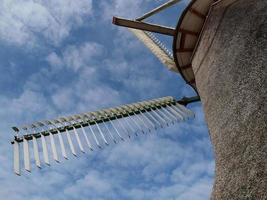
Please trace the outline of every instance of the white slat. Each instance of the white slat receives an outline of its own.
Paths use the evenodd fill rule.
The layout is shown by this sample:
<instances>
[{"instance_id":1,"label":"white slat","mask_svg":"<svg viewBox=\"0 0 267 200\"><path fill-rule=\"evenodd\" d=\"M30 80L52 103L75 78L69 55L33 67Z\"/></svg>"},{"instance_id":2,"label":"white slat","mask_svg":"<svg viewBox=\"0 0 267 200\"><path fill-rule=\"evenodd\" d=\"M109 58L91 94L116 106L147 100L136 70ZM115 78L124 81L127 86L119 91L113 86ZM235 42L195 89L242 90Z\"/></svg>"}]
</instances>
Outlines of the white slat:
<instances>
[{"instance_id":1,"label":"white slat","mask_svg":"<svg viewBox=\"0 0 267 200\"><path fill-rule=\"evenodd\" d=\"M162 122L166 124L168 127L169 123L169 122L161 117L155 110L151 109L151 112L155 114L161 121Z\"/></svg>"},{"instance_id":2,"label":"white slat","mask_svg":"<svg viewBox=\"0 0 267 200\"><path fill-rule=\"evenodd\" d=\"M169 122L174 124L173 120L166 115L161 109L159 109L155 110L159 113L160 113L160 115L164 116L161 118L166 119L165 122L166 120L169 124Z\"/></svg>"},{"instance_id":3,"label":"white slat","mask_svg":"<svg viewBox=\"0 0 267 200\"><path fill-rule=\"evenodd\" d=\"M13 152L14 166L13 165L14 169L14 173L18 175L20 175L20 157L19 148L19 144L15 139L14 141L13 148Z\"/></svg>"},{"instance_id":4,"label":"white slat","mask_svg":"<svg viewBox=\"0 0 267 200\"><path fill-rule=\"evenodd\" d=\"M126 129L119 119L116 117L115 117L117 120L120 126L127 134L129 138L131 138L130 134L128 130L129 129Z\"/></svg>"},{"instance_id":5,"label":"white slat","mask_svg":"<svg viewBox=\"0 0 267 200\"><path fill-rule=\"evenodd\" d=\"M139 122L142 122L140 123L144 125L144 127L149 131L147 132L151 132L151 129L139 115L135 114L135 115ZM152 123L152 128L154 128L153 125ZM137 124L139 124L138 121ZM139 128L142 129L142 127ZM149 121L148 123L150 123Z\"/></svg>"},{"instance_id":6,"label":"white slat","mask_svg":"<svg viewBox=\"0 0 267 200\"><path fill-rule=\"evenodd\" d=\"M151 36L147 34L146 33L145 31L129 28L128 29L141 41L142 41L145 46L161 61L168 69L173 71L177 73L179 73L176 66L174 61L173 58L170 57L169 53L167 53L166 48L161 44L162 45L157 44L154 40L156 39L151 38Z\"/></svg>"},{"instance_id":7,"label":"white slat","mask_svg":"<svg viewBox=\"0 0 267 200\"><path fill-rule=\"evenodd\" d=\"M122 140L124 140L124 138L122 137L117 129L114 124L111 120L109 120L113 128L117 134L120 138Z\"/></svg>"},{"instance_id":8,"label":"white slat","mask_svg":"<svg viewBox=\"0 0 267 200\"><path fill-rule=\"evenodd\" d=\"M131 132L133 132L137 137L137 133L134 129L131 124L127 119L123 118L126 123L130 128Z\"/></svg>"},{"instance_id":9,"label":"white slat","mask_svg":"<svg viewBox=\"0 0 267 200\"><path fill-rule=\"evenodd\" d=\"M25 136L23 139L23 149L24 161L24 165L25 171L26 169L29 173L31 170L30 161L29 146L28 140L25 139Z\"/></svg>"},{"instance_id":10,"label":"white slat","mask_svg":"<svg viewBox=\"0 0 267 200\"><path fill-rule=\"evenodd\" d=\"M178 120L176 116L170 111L166 108L164 107L160 108L170 117L173 121L174 122Z\"/></svg>"},{"instance_id":11,"label":"white slat","mask_svg":"<svg viewBox=\"0 0 267 200\"><path fill-rule=\"evenodd\" d=\"M106 139L103 133L98 124L97 122L96 124L97 128L100 133L100 134L106 145L108 145L109 144Z\"/></svg>"},{"instance_id":12,"label":"white slat","mask_svg":"<svg viewBox=\"0 0 267 200\"><path fill-rule=\"evenodd\" d=\"M41 168L40 157L39 156L38 145L37 140L35 136L33 136L33 145L34 155L35 163L37 167Z\"/></svg>"},{"instance_id":13,"label":"white slat","mask_svg":"<svg viewBox=\"0 0 267 200\"><path fill-rule=\"evenodd\" d=\"M60 145L62 156L66 159L68 159L66 152L65 146L63 140L61 132L58 130L57 129L57 133Z\"/></svg>"},{"instance_id":14,"label":"white slat","mask_svg":"<svg viewBox=\"0 0 267 200\"><path fill-rule=\"evenodd\" d=\"M189 117L194 116L194 113L190 110L185 107L185 106L178 104L174 105L185 113L187 113Z\"/></svg>"},{"instance_id":15,"label":"white slat","mask_svg":"<svg viewBox=\"0 0 267 200\"><path fill-rule=\"evenodd\" d=\"M184 116L182 115L170 106L168 104L167 106L180 120L184 120Z\"/></svg>"},{"instance_id":16,"label":"white slat","mask_svg":"<svg viewBox=\"0 0 267 200\"><path fill-rule=\"evenodd\" d=\"M59 162L59 160L56 147L53 134L50 132L49 131L49 135L52 152L53 158L56 162Z\"/></svg>"},{"instance_id":17,"label":"white slat","mask_svg":"<svg viewBox=\"0 0 267 200\"><path fill-rule=\"evenodd\" d=\"M49 160L47 148L46 140L44 135L42 133L41 135L41 139L43 154L44 162L48 165L50 165Z\"/></svg>"},{"instance_id":18,"label":"white slat","mask_svg":"<svg viewBox=\"0 0 267 200\"><path fill-rule=\"evenodd\" d=\"M114 142L115 144L117 142L113 135L112 134L110 130L104 121L102 121L102 122L107 130L110 136Z\"/></svg>"},{"instance_id":19,"label":"white slat","mask_svg":"<svg viewBox=\"0 0 267 200\"><path fill-rule=\"evenodd\" d=\"M163 128L163 125L152 115L149 111L145 112L156 122L159 126Z\"/></svg>"},{"instance_id":20,"label":"white slat","mask_svg":"<svg viewBox=\"0 0 267 200\"><path fill-rule=\"evenodd\" d=\"M188 115L180 109L174 105L170 106L177 112L181 115L182 115L184 119L187 119L188 117Z\"/></svg>"},{"instance_id":21,"label":"white slat","mask_svg":"<svg viewBox=\"0 0 267 200\"><path fill-rule=\"evenodd\" d=\"M131 121L135 122L134 123L142 133L146 133L144 131L138 122L136 122L136 121L132 116L128 115L128 116L131 120ZM135 113L134 114L135 116Z\"/></svg>"},{"instance_id":22,"label":"white slat","mask_svg":"<svg viewBox=\"0 0 267 200\"><path fill-rule=\"evenodd\" d=\"M83 146L81 142L77 131L75 127L73 126L74 135L76 136L76 139L78 143L80 149L84 154L85 152Z\"/></svg>"},{"instance_id":23,"label":"white slat","mask_svg":"<svg viewBox=\"0 0 267 200\"><path fill-rule=\"evenodd\" d=\"M99 148L101 148L101 145L100 145L98 140L95 134L95 133L90 125L89 124L89 128L91 132L92 133L96 143Z\"/></svg>"},{"instance_id":24,"label":"white slat","mask_svg":"<svg viewBox=\"0 0 267 200\"><path fill-rule=\"evenodd\" d=\"M74 145L73 144L68 130L66 128L66 132L67 140L69 144L71 151L74 156L77 156L76 152L74 148Z\"/></svg>"},{"instance_id":25,"label":"white slat","mask_svg":"<svg viewBox=\"0 0 267 200\"><path fill-rule=\"evenodd\" d=\"M149 124L153 127L152 128L156 130L157 128L155 125L144 113L140 112L141 115L148 123ZM146 127L146 123L141 119L143 118L139 117L139 115L136 115L140 120L141 121L145 124ZM150 127L149 129L148 127L150 133L151 130Z\"/></svg>"},{"instance_id":26,"label":"white slat","mask_svg":"<svg viewBox=\"0 0 267 200\"><path fill-rule=\"evenodd\" d=\"M83 135L85 138L86 142L90 149L91 150L93 150L93 148L87 135L85 131L83 126L81 126L82 131Z\"/></svg>"}]
</instances>

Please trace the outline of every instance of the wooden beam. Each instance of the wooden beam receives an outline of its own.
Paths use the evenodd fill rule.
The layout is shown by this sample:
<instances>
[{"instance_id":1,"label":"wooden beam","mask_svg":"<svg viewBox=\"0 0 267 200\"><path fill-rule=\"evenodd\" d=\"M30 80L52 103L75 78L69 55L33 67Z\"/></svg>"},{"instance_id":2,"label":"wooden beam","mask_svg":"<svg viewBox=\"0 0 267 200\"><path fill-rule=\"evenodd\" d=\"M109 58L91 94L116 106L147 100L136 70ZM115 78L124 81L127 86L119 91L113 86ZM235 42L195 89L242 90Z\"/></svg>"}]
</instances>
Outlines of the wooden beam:
<instances>
[{"instance_id":1,"label":"wooden beam","mask_svg":"<svg viewBox=\"0 0 267 200\"><path fill-rule=\"evenodd\" d=\"M158 25L154 24L147 23L131 20L115 17L113 17L113 24L120 26L137 29L147 31L158 33L171 36L174 36L175 32L175 29L168 27Z\"/></svg>"},{"instance_id":2,"label":"wooden beam","mask_svg":"<svg viewBox=\"0 0 267 200\"><path fill-rule=\"evenodd\" d=\"M186 29L180 28L178 31L182 33L189 34L190 35L199 36L199 33L197 32L191 31Z\"/></svg>"},{"instance_id":3,"label":"wooden beam","mask_svg":"<svg viewBox=\"0 0 267 200\"><path fill-rule=\"evenodd\" d=\"M177 49L177 52L193 52L194 48L183 48L181 49Z\"/></svg>"},{"instance_id":4,"label":"wooden beam","mask_svg":"<svg viewBox=\"0 0 267 200\"><path fill-rule=\"evenodd\" d=\"M205 15L201 13L197 10L191 7L189 10L191 13L199 17L200 19L201 17L204 21L206 18L206 16Z\"/></svg>"},{"instance_id":5,"label":"wooden beam","mask_svg":"<svg viewBox=\"0 0 267 200\"><path fill-rule=\"evenodd\" d=\"M185 70L189 68L192 68L192 64L190 64L192 63L185 65L179 67L183 70Z\"/></svg>"}]
</instances>

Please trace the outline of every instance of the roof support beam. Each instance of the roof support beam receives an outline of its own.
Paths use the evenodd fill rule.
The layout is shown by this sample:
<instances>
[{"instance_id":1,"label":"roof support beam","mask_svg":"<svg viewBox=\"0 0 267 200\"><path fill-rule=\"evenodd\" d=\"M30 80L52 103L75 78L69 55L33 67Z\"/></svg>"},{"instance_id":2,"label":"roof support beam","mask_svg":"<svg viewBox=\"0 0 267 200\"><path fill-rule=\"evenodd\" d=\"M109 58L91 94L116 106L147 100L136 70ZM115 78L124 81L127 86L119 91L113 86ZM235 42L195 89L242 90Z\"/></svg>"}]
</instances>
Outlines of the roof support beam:
<instances>
[{"instance_id":1,"label":"roof support beam","mask_svg":"<svg viewBox=\"0 0 267 200\"><path fill-rule=\"evenodd\" d=\"M124 26L125 27L137 29L147 31L158 33L171 36L174 36L175 32L175 29L168 27L158 25L154 24L147 23L131 20L115 17L113 17L113 24L120 26Z\"/></svg>"}]
</instances>

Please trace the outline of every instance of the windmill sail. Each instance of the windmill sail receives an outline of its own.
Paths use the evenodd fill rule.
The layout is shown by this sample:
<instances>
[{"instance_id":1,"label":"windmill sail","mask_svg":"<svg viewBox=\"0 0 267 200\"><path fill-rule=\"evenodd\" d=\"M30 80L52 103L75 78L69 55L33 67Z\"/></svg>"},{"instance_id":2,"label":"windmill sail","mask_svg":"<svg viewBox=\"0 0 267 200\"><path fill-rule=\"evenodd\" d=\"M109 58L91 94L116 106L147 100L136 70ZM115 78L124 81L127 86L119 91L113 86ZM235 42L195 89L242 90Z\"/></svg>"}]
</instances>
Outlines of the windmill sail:
<instances>
[{"instance_id":1,"label":"windmill sail","mask_svg":"<svg viewBox=\"0 0 267 200\"><path fill-rule=\"evenodd\" d=\"M177 73L179 72L175 64L172 53L168 50L165 46L153 33L141 30L131 28L127 28L141 41L142 41L145 46L162 62L168 69Z\"/></svg>"},{"instance_id":2,"label":"windmill sail","mask_svg":"<svg viewBox=\"0 0 267 200\"><path fill-rule=\"evenodd\" d=\"M78 148L83 154L87 150L94 150L97 148L101 148L112 143L117 143L141 134L179 122L194 116L193 112L177 102L173 97L164 97L162 98L125 105L113 108L79 114L66 117L62 117L52 120L41 121L28 125L20 127L13 127L17 134L12 142L14 151L14 172L20 176L21 159L23 158L24 167L26 171L31 171L31 155L30 150L33 150L33 157L38 168L42 166L41 159L45 164L50 165L51 161L49 159L51 156L57 163L60 160L57 148L61 149L61 154L63 158L68 159L66 149L70 151L76 157ZM21 130L24 130L26 134L20 135ZM23 157L19 157L22 147ZM43 156L41 158L38 151L41 150ZM66 144L63 142L66 140ZM32 144L33 148L30 148ZM52 155L50 156L50 151Z\"/></svg>"}]
</instances>

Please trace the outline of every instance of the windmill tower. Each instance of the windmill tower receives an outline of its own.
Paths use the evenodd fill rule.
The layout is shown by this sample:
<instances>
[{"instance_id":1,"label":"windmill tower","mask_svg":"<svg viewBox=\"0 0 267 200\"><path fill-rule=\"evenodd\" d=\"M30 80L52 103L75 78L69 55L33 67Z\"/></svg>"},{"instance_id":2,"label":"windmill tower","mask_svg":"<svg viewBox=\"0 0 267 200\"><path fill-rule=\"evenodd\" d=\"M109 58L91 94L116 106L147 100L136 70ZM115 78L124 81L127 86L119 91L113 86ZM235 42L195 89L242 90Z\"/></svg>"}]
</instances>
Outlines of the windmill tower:
<instances>
[{"instance_id":1,"label":"windmill tower","mask_svg":"<svg viewBox=\"0 0 267 200\"><path fill-rule=\"evenodd\" d=\"M216 169L215 181L212 194L212 199L267 199L267 100L267 70L266 66L267 60L267 11L267 1L239 0L192 0L182 14L175 28L166 27L141 21L148 17L180 1L170 1L141 17L134 20L130 20L114 17L113 24L141 30L154 32L173 37L173 57L175 64L165 61L165 65L173 71L179 72L186 82L194 88L201 98L215 153ZM141 40L152 49L146 40ZM160 55L154 51L155 56Z\"/></svg>"},{"instance_id":2,"label":"windmill tower","mask_svg":"<svg viewBox=\"0 0 267 200\"><path fill-rule=\"evenodd\" d=\"M18 127L12 127L17 134L12 142L14 150L14 172L20 175L21 161L21 146L23 151L23 164L27 172L31 170L29 144L33 144L33 156L37 167L43 167L42 161L49 165L49 147L54 161L60 161L58 154L59 148L63 158L68 158L67 147L75 157L77 153L72 137L74 137L80 151L84 152L88 149L102 148L112 142L116 143L131 137L158 129L193 116L192 112L185 107L188 103L198 101L200 96L204 108L212 142L214 146L216 162L216 177L212 195L212 199L266 199L267 177L267 128L266 81L267 77L266 62L267 31L266 20L266 1L240 0L192 0L182 14L175 28L167 27L145 22L143 21L149 17L179 2L179 0L171 0L136 19L132 20L115 17L113 19L114 24L126 27L135 34L168 69L181 75L184 79L196 92L199 96L177 100L172 97L166 97L93 112L88 112L80 114L41 121ZM173 37L173 54L169 51L155 36L153 32ZM42 150L42 156L39 155L40 145Z\"/></svg>"}]
</instances>

